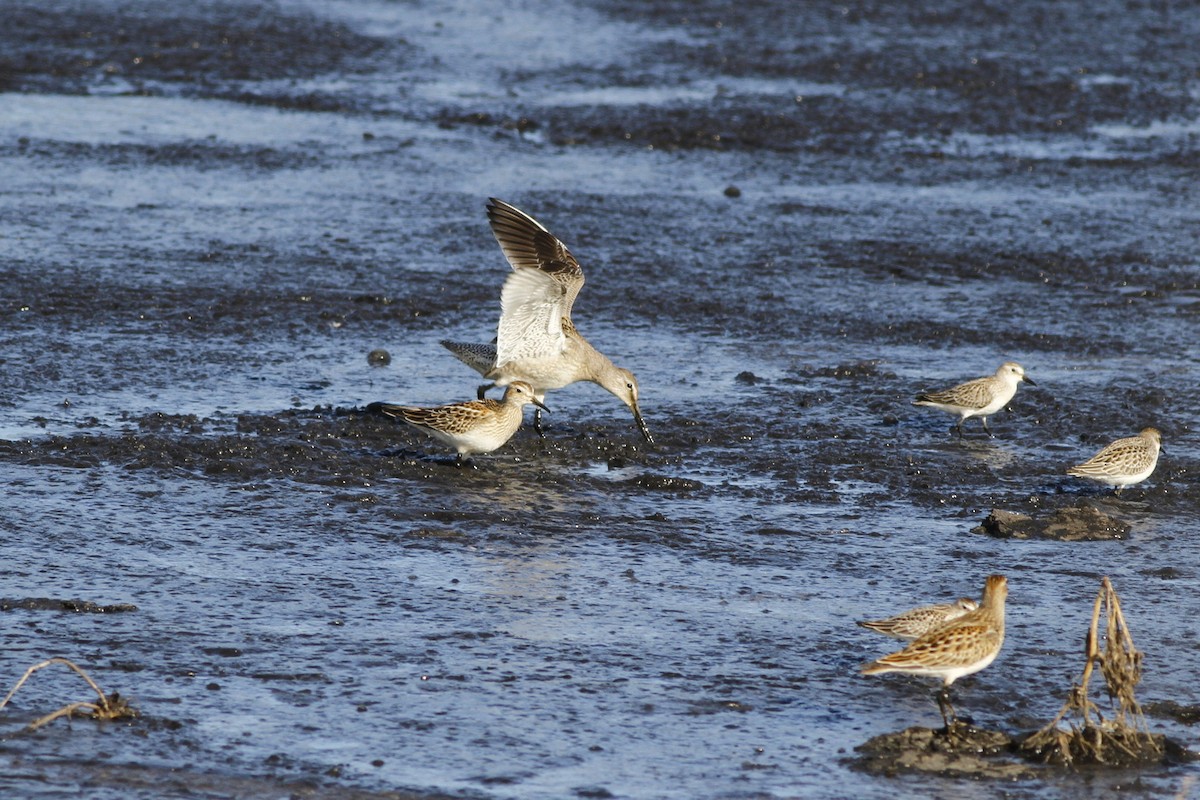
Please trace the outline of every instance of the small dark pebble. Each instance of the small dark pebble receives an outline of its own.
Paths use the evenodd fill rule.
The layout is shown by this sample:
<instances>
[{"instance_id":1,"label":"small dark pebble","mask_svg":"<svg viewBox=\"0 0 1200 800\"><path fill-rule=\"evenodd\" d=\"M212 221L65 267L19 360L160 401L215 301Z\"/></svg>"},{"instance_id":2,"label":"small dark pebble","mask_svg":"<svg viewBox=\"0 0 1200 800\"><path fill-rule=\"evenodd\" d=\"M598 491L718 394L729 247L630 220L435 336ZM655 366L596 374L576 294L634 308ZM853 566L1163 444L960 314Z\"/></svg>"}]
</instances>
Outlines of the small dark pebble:
<instances>
[{"instance_id":1,"label":"small dark pebble","mask_svg":"<svg viewBox=\"0 0 1200 800\"><path fill-rule=\"evenodd\" d=\"M724 190L724 196L731 198L737 198L741 196L742 193L739 187L732 185L728 185Z\"/></svg>"},{"instance_id":2,"label":"small dark pebble","mask_svg":"<svg viewBox=\"0 0 1200 800\"><path fill-rule=\"evenodd\" d=\"M369 352L367 356L368 363L372 366L378 367L387 366L391 361L391 357L389 352L380 348Z\"/></svg>"},{"instance_id":3,"label":"small dark pebble","mask_svg":"<svg viewBox=\"0 0 1200 800\"><path fill-rule=\"evenodd\" d=\"M371 762L372 766L379 768L383 766L385 762L381 759L376 759Z\"/></svg>"},{"instance_id":4,"label":"small dark pebble","mask_svg":"<svg viewBox=\"0 0 1200 800\"><path fill-rule=\"evenodd\" d=\"M210 691L219 691L221 688L220 684L216 682L211 682L206 685L206 689Z\"/></svg>"},{"instance_id":5,"label":"small dark pebble","mask_svg":"<svg viewBox=\"0 0 1200 800\"><path fill-rule=\"evenodd\" d=\"M734 378L737 382L749 385L753 385L758 383L762 380L752 372L748 371L742 371Z\"/></svg>"}]
</instances>

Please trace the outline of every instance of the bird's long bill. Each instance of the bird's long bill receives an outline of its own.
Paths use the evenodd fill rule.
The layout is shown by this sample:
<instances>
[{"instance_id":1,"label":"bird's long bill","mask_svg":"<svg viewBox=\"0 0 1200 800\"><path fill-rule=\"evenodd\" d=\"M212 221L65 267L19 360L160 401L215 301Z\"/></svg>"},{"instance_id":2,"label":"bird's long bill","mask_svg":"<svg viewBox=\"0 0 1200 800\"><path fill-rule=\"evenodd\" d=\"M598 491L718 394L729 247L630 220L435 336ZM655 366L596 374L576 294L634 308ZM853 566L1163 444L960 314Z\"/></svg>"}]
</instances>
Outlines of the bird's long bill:
<instances>
[{"instance_id":1,"label":"bird's long bill","mask_svg":"<svg viewBox=\"0 0 1200 800\"><path fill-rule=\"evenodd\" d=\"M1025 382L1036 387L1037 383L1035 381L1027 376L1023 376L1022 379Z\"/></svg>"},{"instance_id":2,"label":"bird's long bill","mask_svg":"<svg viewBox=\"0 0 1200 800\"><path fill-rule=\"evenodd\" d=\"M550 409L542 402L536 399L532 399L531 401L534 405L543 410L549 413Z\"/></svg>"},{"instance_id":3,"label":"bird's long bill","mask_svg":"<svg viewBox=\"0 0 1200 800\"><path fill-rule=\"evenodd\" d=\"M653 438L647 426L637 405L633 405L632 410L637 424L640 431L649 444L654 442Z\"/></svg>"}]
</instances>

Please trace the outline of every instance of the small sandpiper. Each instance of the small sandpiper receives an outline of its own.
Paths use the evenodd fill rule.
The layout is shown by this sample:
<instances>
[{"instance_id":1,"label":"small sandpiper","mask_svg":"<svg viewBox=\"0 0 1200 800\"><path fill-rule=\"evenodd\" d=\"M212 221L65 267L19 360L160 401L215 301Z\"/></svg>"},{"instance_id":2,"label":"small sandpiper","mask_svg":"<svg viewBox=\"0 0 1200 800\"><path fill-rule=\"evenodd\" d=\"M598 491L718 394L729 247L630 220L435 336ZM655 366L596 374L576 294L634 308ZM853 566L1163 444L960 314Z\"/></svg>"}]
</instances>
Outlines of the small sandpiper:
<instances>
[{"instance_id":1,"label":"small sandpiper","mask_svg":"<svg viewBox=\"0 0 1200 800\"><path fill-rule=\"evenodd\" d=\"M861 627L900 639L914 640L949 622L977 609L979 604L971 598L959 598L953 602L922 606L885 619L878 620L860 621L855 623Z\"/></svg>"},{"instance_id":2,"label":"small sandpiper","mask_svg":"<svg viewBox=\"0 0 1200 800\"><path fill-rule=\"evenodd\" d=\"M1005 600L1007 596L1007 580L1002 574L987 577L980 606L916 639L901 651L885 656L862 667L862 674L869 675L896 672L941 678L944 684L936 697L947 732L958 722L949 698L949 687L956 679L982 670L994 661L1001 649L1005 632Z\"/></svg>"},{"instance_id":3,"label":"small sandpiper","mask_svg":"<svg viewBox=\"0 0 1200 800\"><path fill-rule=\"evenodd\" d=\"M534 395L533 387L522 381L515 381L508 385L502 400L484 399L434 407L413 407L382 403L371 403L366 410L398 418L438 439L456 450L459 465L471 454L492 452L506 443L517 431L523 420L523 408L530 403L549 411Z\"/></svg>"},{"instance_id":4,"label":"small sandpiper","mask_svg":"<svg viewBox=\"0 0 1200 800\"><path fill-rule=\"evenodd\" d=\"M1015 362L1004 362L993 375L975 379L944 390L920 394L913 400L913 405L931 407L960 417L955 427L960 437L963 435L962 425L965 420L972 417L980 417L985 431L992 437L987 418L1007 405L1015 395L1019 383L1023 381L1032 385L1037 384L1026 375L1022 366Z\"/></svg>"},{"instance_id":5,"label":"small sandpiper","mask_svg":"<svg viewBox=\"0 0 1200 800\"><path fill-rule=\"evenodd\" d=\"M1161 433L1156 428L1146 427L1136 436L1119 439L1106 446L1090 459L1067 470L1068 475L1094 480L1115 487L1115 493L1119 495L1122 489L1148 479L1155 469L1161 450Z\"/></svg>"},{"instance_id":6,"label":"small sandpiper","mask_svg":"<svg viewBox=\"0 0 1200 800\"><path fill-rule=\"evenodd\" d=\"M638 382L631 371L615 366L611 360L592 346L577 330L571 318L573 304L585 281L583 270L565 244L529 215L507 203L491 197L486 209L493 233L513 271L508 276L501 291L501 312L495 344L475 344L442 340L441 345L493 383L479 387L480 399L487 389L522 379L533 386L537 400L543 400L547 390L557 389L579 381L593 381L614 395L630 408L638 428L648 442L654 441L640 411ZM535 429L541 434L540 411L535 417Z\"/></svg>"}]
</instances>

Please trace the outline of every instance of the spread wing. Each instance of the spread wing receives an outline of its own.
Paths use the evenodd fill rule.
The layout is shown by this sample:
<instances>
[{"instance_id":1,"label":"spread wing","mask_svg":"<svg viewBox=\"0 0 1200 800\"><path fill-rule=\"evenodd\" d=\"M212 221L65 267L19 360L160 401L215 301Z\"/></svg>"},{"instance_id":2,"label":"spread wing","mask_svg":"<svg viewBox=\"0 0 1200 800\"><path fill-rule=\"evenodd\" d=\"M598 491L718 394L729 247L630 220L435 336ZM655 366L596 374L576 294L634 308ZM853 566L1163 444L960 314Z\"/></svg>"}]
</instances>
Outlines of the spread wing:
<instances>
[{"instance_id":1,"label":"spread wing","mask_svg":"<svg viewBox=\"0 0 1200 800\"><path fill-rule=\"evenodd\" d=\"M501 314L498 329L495 365L500 367L513 360L558 356L566 349L566 338L563 332L564 307L567 297L565 286L540 269L518 268L507 279L501 293Z\"/></svg>"},{"instance_id":2,"label":"spread wing","mask_svg":"<svg viewBox=\"0 0 1200 800\"><path fill-rule=\"evenodd\" d=\"M490 198L487 209L490 226L497 241L513 269L518 272L525 269L537 270L549 276L564 289L561 316L570 319L573 304L585 280L582 268L564 244L533 218L511 205L495 198Z\"/></svg>"}]
</instances>

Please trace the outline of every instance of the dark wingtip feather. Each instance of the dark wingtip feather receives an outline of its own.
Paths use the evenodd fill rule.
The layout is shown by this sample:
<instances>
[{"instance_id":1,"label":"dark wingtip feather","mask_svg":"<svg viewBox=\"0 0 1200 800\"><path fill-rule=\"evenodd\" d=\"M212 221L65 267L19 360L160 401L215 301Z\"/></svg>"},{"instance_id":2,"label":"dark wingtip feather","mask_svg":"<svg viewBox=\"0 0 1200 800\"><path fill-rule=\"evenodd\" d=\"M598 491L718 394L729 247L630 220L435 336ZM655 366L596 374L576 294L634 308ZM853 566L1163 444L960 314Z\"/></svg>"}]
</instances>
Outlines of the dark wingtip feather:
<instances>
[{"instance_id":1,"label":"dark wingtip feather","mask_svg":"<svg viewBox=\"0 0 1200 800\"><path fill-rule=\"evenodd\" d=\"M365 412L371 414L377 414L394 418L400 416L402 407L392 404L377 401L369 404L365 407Z\"/></svg>"}]
</instances>

